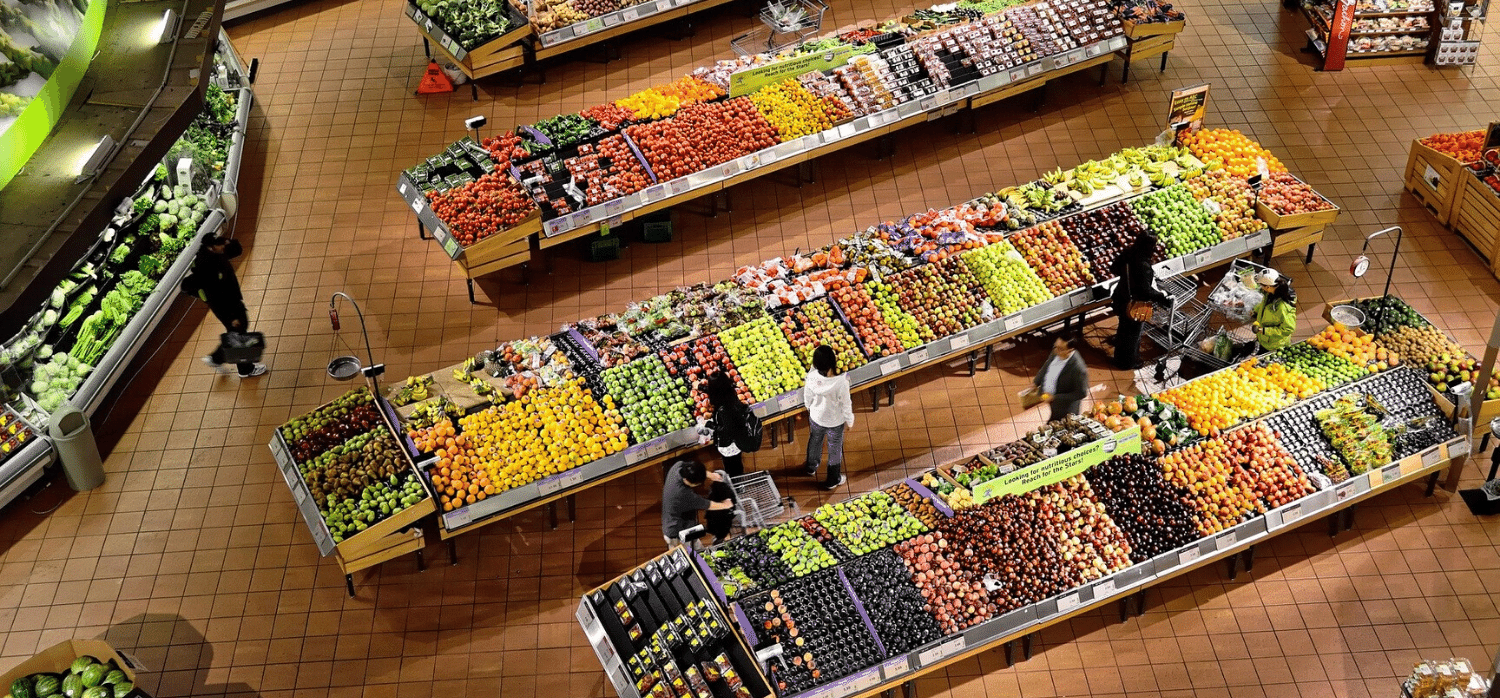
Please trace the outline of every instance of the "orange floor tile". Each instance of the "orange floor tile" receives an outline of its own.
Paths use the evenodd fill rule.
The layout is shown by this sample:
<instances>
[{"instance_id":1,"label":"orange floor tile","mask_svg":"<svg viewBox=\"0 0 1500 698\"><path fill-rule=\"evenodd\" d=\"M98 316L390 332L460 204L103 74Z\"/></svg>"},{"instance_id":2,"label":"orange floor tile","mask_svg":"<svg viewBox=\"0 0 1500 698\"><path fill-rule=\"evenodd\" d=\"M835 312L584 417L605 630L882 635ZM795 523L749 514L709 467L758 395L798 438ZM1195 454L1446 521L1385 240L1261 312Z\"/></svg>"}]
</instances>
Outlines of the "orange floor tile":
<instances>
[{"instance_id":1,"label":"orange floor tile","mask_svg":"<svg viewBox=\"0 0 1500 698\"><path fill-rule=\"evenodd\" d=\"M106 425L124 433L107 461L108 481L94 492L68 496L61 481L0 513L0 664L9 665L64 638L103 637L138 656L150 670L141 683L156 696L601 696L613 694L572 615L579 594L659 552L659 475L648 471L580 494L576 521L548 531L542 512L527 513L459 539L457 565L434 543L422 573L409 556L357 575L359 597L347 599L337 565L320 558L266 447L272 427L345 391L322 372L331 355L364 351L348 311L341 335L330 332L324 307L331 292L345 290L363 303L375 349L391 380L441 367L505 339L536 334L681 284L728 277L736 266L813 246L888 217L953 203L1155 138L1173 88L1211 81L1210 125L1243 128L1346 211L1308 265L1294 254L1276 261L1302 294L1302 338L1319 326L1323 299L1378 294L1386 257L1359 283L1345 273L1363 235L1389 224L1407 228L1394 290L1472 349L1482 348L1500 293L1483 260L1401 191L1410 140L1437 131L1482 127L1500 113L1500 63L1490 40L1475 68L1365 67L1325 75L1300 51L1304 20L1273 2L1178 2L1190 21L1163 73L1149 59L1121 86L1115 62L1109 86L1098 88L1094 70L1062 80L1037 112L1025 96L979 111L977 134L956 134L949 120L903 131L895 157L876 161L872 145L817 162L817 182L798 188L789 172L733 189L733 212L707 218L705 201L680 207L672 244L630 244L619 261L591 265L569 248L522 286L516 273L480 285L490 303L470 306L462 279L433 242L418 240L412 215L393 190L397 173L462 135L462 118L481 113L501 127L573 110L671 79L729 52L729 39L755 23L734 5L706 14L685 41L638 35L621 43L619 61L555 63L541 85L482 81L478 93L413 97L426 58L399 0L301 1L229 27L240 53L261 62L237 234L249 250L240 270L254 325L271 339L269 376L244 383L208 372L198 361L219 330L194 313L187 344L168 344L131 390L150 392L138 414L112 412ZM1485 665L1500 642L1500 527L1474 519L1454 494L1425 499L1414 485L1361 505L1355 530L1331 540L1318 521L1262 547L1255 570L1230 582L1214 567L1151 589L1146 615L1120 623L1112 607L1044 631L1034 657L1010 669L994 651L917 682L920 696L1390 696L1415 660L1463 655ZM1020 412L1014 396L1040 361L1040 341L998 352L996 368L971 379L958 363L902 379L895 409L862 410L848 440L850 481L838 498L1014 436L1041 416ZM807 509L827 498L791 473L799 449L783 447L752 457ZM1097 395L1127 390L1128 377L1103 368L1108 320L1085 331ZM894 14L901 5L883 0L833 0L826 27ZM1471 462L1466 487L1481 476Z\"/></svg>"}]
</instances>

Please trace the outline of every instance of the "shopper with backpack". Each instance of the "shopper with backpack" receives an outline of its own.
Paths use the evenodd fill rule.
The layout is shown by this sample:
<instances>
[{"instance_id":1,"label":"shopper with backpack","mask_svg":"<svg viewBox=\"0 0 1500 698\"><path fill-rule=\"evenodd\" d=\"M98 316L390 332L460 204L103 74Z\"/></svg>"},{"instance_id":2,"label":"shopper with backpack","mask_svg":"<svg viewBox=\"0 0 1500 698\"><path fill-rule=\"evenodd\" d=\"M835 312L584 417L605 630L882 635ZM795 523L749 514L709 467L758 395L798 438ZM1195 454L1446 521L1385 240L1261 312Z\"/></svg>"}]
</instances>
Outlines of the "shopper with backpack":
<instances>
[{"instance_id":1,"label":"shopper with backpack","mask_svg":"<svg viewBox=\"0 0 1500 698\"><path fill-rule=\"evenodd\" d=\"M831 491L844 484L848 479L841 472L845 432L854 422L849 380L847 374L837 372L837 359L834 351L828 345L819 345L812 354L812 369L808 372L803 390L804 403L809 415L810 434L804 469L808 477L815 477L820 464L824 440L828 445L828 477L820 487L824 490Z\"/></svg>"},{"instance_id":2,"label":"shopper with backpack","mask_svg":"<svg viewBox=\"0 0 1500 698\"><path fill-rule=\"evenodd\" d=\"M203 357L203 362L222 374L228 372L224 350L225 340L234 340L249 334L248 314L231 260L243 252L240 241L219 237L212 233L206 233L202 238L189 275L184 278L180 288L182 292L206 303L216 318L223 324L225 331L218 348L210 355ZM266 365L253 361L237 361L237 372L240 378L259 376L267 372Z\"/></svg>"},{"instance_id":3,"label":"shopper with backpack","mask_svg":"<svg viewBox=\"0 0 1500 698\"><path fill-rule=\"evenodd\" d=\"M759 419L737 394L733 380L726 374L719 372L709 377L704 386L704 391L713 410L712 417L705 425L705 430L722 458L725 470L731 477L744 474L743 453L760 450L762 438L762 426Z\"/></svg>"}]
</instances>

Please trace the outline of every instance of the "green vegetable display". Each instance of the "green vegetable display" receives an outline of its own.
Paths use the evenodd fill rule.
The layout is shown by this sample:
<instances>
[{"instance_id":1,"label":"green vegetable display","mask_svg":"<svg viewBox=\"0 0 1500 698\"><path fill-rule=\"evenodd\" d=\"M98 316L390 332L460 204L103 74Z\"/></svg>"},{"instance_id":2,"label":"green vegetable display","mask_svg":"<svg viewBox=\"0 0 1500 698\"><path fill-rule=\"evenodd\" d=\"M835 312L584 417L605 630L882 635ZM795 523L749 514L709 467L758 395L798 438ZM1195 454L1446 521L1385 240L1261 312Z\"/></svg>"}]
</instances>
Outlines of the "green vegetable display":
<instances>
[{"instance_id":1,"label":"green vegetable display","mask_svg":"<svg viewBox=\"0 0 1500 698\"><path fill-rule=\"evenodd\" d=\"M507 32L511 27L503 0L420 0L417 4L422 13L435 20L447 34L467 50L473 50Z\"/></svg>"}]
</instances>

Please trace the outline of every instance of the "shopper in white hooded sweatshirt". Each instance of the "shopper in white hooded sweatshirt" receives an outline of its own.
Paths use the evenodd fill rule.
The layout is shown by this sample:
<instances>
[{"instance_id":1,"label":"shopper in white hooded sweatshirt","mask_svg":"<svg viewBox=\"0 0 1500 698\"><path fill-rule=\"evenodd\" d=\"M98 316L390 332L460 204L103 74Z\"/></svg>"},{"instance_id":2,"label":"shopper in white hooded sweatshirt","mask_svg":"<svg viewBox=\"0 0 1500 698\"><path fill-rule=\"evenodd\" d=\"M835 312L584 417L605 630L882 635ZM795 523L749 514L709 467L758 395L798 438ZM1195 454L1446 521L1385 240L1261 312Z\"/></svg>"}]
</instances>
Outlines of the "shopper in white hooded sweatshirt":
<instances>
[{"instance_id":1,"label":"shopper in white hooded sweatshirt","mask_svg":"<svg viewBox=\"0 0 1500 698\"><path fill-rule=\"evenodd\" d=\"M821 486L823 490L832 490L844 484L847 478L840 472L843 459L843 443L846 430L853 426L854 419L848 374L837 373L837 361L834 351L826 345L819 345L812 354L812 368L807 375L803 391L804 403L809 413L810 431L805 467L806 475L815 478L821 459L823 444L826 438L828 446L828 477Z\"/></svg>"}]
</instances>

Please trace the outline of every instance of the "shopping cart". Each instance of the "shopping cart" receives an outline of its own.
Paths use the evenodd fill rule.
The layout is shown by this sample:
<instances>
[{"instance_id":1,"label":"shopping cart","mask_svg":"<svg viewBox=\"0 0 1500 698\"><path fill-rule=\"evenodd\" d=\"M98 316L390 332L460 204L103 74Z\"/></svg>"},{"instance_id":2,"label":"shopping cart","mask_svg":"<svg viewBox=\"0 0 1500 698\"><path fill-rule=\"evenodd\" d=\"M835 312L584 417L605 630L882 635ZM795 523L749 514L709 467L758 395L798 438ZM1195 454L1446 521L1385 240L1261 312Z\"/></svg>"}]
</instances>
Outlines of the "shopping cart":
<instances>
[{"instance_id":1,"label":"shopping cart","mask_svg":"<svg viewBox=\"0 0 1500 698\"><path fill-rule=\"evenodd\" d=\"M1158 289L1169 298L1167 302L1154 304L1153 313L1145 328L1145 333L1150 340L1165 351L1172 352L1193 339L1207 320L1209 310L1196 298L1197 283L1194 277L1175 276L1159 280Z\"/></svg>"},{"instance_id":2,"label":"shopping cart","mask_svg":"<svg viewBox=\"0 0 1500 698\"><path fill-rule=\"evenodd\" d=\"M756 529L765 528L770 521L783 515L789 502L782 498L769 472L757 471L729 478L729 485L734 494L736 502L734 524L742 533Z\"/></svg>"},{"instance_id":3,"label":"shopping cart","mask_svg":"<svg viewBox=\"0 0 1500 698\"><path fill-rule=\"evenodd\" d=\"M1252 318L1255 307L1263 297L1253 279L1254 275L1266 267L1241 259L1234 262L1228 271L1207 297L1206 306L1209 315L1198 334L1183 350L1183 355L1211 369L1221 368L1244 358L1255 349L1255 336L1248 323ZM1227 353L1212 351L1221 334L1231 348ZM1251 347L1250 353L1240 347Z\"/></svg>"}]
</instances>

